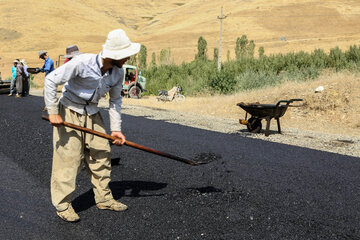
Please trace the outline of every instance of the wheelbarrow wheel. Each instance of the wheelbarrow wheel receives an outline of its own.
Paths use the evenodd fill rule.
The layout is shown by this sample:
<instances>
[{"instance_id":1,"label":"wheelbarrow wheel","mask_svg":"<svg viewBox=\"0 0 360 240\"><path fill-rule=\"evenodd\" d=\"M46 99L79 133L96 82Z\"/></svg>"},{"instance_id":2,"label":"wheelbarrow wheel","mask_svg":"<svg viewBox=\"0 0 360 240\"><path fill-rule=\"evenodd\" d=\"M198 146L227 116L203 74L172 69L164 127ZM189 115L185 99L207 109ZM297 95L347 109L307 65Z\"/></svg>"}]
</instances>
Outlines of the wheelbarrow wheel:
<instances>
[{"instance_id":1,"label":"wheelbarrow wheel","mask_svg":"<svg viewBox=\"0 0 360 240\"><path fill-rule=\"evenodd\" d=\"M255 118L251 117L248 121L247 128L249 132L254 133L259 133L261 131L262 127L261 119L257 118Z\"/></svg>"}]
</instances>

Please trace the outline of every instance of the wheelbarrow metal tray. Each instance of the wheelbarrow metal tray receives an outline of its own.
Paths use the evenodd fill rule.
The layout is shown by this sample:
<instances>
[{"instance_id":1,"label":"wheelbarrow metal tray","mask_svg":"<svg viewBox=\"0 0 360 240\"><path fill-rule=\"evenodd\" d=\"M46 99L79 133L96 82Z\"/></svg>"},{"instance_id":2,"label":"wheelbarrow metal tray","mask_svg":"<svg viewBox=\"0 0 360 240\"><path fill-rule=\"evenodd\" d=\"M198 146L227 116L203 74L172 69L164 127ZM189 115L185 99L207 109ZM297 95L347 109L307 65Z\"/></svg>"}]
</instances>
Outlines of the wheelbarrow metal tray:
<instances>
[{"instance_id":1,"label":"wheelbarrow metal tray","mask_svg":"<svg viewBox=\"0 0 360 240\"><path fill-rule=\"evenodd\" d=\"M282 117L285 113L288 107L287 105L283 105L269 104L248 104L238 103L240 104L236 104L239 106L254 117L261 118L271 117L272 118L277 118Z\"/></svg>"}]
</instances>

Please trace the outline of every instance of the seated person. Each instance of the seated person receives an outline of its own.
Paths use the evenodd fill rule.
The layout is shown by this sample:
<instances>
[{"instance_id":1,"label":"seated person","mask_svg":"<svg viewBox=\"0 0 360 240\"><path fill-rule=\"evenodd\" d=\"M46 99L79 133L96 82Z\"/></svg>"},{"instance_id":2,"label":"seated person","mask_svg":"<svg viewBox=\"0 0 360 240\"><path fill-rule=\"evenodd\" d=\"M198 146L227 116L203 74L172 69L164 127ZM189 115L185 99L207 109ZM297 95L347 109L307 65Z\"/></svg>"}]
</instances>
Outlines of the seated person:
<instances>
[{"instance_id":1,"label":"seated person","mask_svg":"<svg viewBox=\"0 0 360 240\"><path fill-rule=\"evenodd\" d=\"M135 74L133 72L129 72L129 69L126 69L125 81L131 83L129 82L135 81Z\"/></svg>"},{"instance_id":2,"label":"seated person","mask_svg":"<svg viewBox=\"0 0 360 240\"><path fill-rule=\"evenodd\" d=\"M174 87L168 91L168 95L170 98L170 100L173 100L177 92L177 87L176 86Z\"/></svg>"}]
</instances>

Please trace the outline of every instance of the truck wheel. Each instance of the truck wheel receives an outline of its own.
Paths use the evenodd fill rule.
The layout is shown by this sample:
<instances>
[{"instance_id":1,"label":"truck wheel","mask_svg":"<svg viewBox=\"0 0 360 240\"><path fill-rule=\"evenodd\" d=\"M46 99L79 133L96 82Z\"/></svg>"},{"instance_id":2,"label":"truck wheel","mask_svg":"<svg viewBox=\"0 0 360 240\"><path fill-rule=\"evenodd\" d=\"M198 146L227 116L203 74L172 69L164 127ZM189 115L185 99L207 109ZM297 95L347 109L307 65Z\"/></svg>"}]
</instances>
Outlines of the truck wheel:
<instances>
[{"instance_id":1,"label":"truck wheel","mask_svg":"<svg viewBox=\"0 0 360 240\"><path fill-rule=\"evenodd\" d=\"M130 97L131 98L140 99L141 97L141 91L140 87L136 86L132 86L129 91L128 93Z\"/></svg>"}]
</instances>

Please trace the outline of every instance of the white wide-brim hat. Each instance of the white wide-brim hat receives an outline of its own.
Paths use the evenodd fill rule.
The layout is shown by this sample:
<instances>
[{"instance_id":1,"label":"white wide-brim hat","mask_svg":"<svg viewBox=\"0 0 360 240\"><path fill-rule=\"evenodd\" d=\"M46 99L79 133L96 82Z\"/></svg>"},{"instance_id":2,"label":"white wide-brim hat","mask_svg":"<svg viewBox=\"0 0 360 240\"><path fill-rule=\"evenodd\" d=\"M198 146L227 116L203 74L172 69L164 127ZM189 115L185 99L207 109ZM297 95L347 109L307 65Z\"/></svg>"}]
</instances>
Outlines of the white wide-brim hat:
<instances>
[{"instance_id":1,"label":"white wide-brim hat","mask_svg":"<svg viewBox=\"0 0 360 240\"><path fill-rule=\"evenodd\" d=\"M69 45L66 49L66 54L62 57L65 58L73 58L74 56L82 54L82 52L80 52L78 47L76 46L78 45Z\"/></svg>"},{"instance_id":2,"label":"white wide-brim hat","mask_svg":"<svg viewBox=\"0 0 360 240\"><path fill-rule=\"evenodd\" d=\"M141 44L137 43L132 43L126 34L122 29L117 29L112 31L108 34L107 39L104 45L103 44L103 49L101 55L102 58L108 58L116 60L118 60L126 58L136 54L140 51Z\"/></svg>"}]
</instances>

